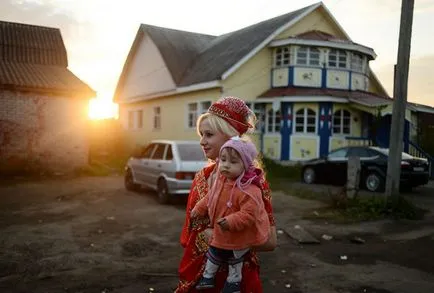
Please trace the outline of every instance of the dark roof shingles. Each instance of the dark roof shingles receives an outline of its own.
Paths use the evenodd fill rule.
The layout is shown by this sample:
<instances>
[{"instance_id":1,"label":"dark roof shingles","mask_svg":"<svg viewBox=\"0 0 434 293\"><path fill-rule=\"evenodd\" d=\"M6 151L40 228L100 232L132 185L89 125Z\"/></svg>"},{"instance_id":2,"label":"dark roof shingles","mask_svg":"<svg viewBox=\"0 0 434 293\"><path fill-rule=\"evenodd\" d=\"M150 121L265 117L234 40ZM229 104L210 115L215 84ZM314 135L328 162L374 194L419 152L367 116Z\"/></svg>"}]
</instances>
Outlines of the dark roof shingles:
<instances>
[{"instance_id":1,"label":"dark roof shingles","mask_svg":"<svg viewBox=\"0 0 434 293\"><path fill-rule=\"evenodd\" d=\"M142 24L140 29L149 34L161 53L176 84L179 84L185 72L198 54L204 50L215 37L215 36L201 34L164 28Z\"/></svg>"},{"instance_id":2,"label":"dark roof shingles","mask_svg":"<svg viewBox=\"0 0 434 293\"><path fill-rule=\"evenodd\" d=\"M41 89L49 91L71 91L84 93L87 95L94 95L95 93L90 87L79 79L71 72L67 69L68 63L66 49L59 29L16 23L0 21L0 87L5 88L24 88L30 90Z\"/></svg>"},{"instance_id":3,"label":"dark roof shingles","mask_svg":"<svg viewBox=\"0 0 434 293\"><path fill-rule=\"evenodd\" d=\"M178 86L186 86L198 83L216 80L220 79L223 73L254 49L270 35L282 26L295 18L312 7L314 5L310 5L296 11L276 17L230 33L218 37L206 36L197 34L158 28L159 33L155 31L150 32L151 36L156 43L166 62ZM195 41L199 43L197 47L194 45L186 46L186 40L182 41L184 36L191 36ZM161 41L159 34L175 39L173 42ZM178 62L184 62L179 66ZM180 67L185 70L179 70ZM175 76L172 72L176 72ZM189 53L184 55L185 52Z\"/></svg>"}]
</instances>

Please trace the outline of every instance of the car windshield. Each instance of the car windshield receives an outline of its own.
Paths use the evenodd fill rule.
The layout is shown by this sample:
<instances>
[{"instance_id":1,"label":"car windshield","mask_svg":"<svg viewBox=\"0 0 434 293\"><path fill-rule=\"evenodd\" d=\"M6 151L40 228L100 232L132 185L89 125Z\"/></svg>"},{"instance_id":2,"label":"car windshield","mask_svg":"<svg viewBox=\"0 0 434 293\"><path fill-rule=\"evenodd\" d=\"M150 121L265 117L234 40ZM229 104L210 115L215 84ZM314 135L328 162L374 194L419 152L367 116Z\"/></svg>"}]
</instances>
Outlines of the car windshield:
<instances>
[{"instance_id":1,"label":"car windshield","mask_svg":"<svg viewBox=\"0 0 434 293\"><path fill-rule=\"evenodd\" d=\"M377 148L372 148L375 150L387 156L389 155L389 149ZM411 159L414 158L410 155L404 152L402 152L402 159Z\"/></svg>"},{"instance_id":2,"label":"car windshield","mask_svg":"<svg viewBox=\"0 0 434 293\"><path fill-rule=\"evenodd\" d=\"M177 145L180 157L182 161L206 161L206 158L203 152L199 143L194 143L196 144L179 144Z\"/></svg>"}]
</instances>

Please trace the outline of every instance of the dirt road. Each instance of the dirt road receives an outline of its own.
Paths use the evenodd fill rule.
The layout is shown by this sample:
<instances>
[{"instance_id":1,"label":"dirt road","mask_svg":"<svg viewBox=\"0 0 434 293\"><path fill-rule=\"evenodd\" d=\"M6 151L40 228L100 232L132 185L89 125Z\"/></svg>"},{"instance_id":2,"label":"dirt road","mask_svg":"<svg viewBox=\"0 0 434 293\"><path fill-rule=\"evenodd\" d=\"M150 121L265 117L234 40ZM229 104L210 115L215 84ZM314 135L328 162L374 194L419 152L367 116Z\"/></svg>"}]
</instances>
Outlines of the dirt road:
<instances>
[{"instance_id":1,"label":"dirt road","mask_svg":"<svg viewBox=\"0 0 434 293\"><path fill-rule=\"evenodd\" d=\"M131 193L124 190L121 177L108 177L94 177L15 184L0 187L0 292L14 293L89 292L104 293L172 292L177 282L176 270L182 252L178 239L184 216L184 202L169 206L160 206L152 192ZM281 231L278 250L261 255L264 292L301 292L305 293L352 292L405 292L434 293L434 220L431 216L423 222L393 223L386 221L356 225L333 225L329 223L302 220L301 216L319 206L318 202L303 200L280 193L274 193L274 204L278 227ZM321 241L321 244L301 245L284 232L295 225L300 225ZM349 241L352 236L358 236L365 240L365 244L356 244ZM321 239L322 234L333 236L331 240Z\"/></svg>"}]
</instances>

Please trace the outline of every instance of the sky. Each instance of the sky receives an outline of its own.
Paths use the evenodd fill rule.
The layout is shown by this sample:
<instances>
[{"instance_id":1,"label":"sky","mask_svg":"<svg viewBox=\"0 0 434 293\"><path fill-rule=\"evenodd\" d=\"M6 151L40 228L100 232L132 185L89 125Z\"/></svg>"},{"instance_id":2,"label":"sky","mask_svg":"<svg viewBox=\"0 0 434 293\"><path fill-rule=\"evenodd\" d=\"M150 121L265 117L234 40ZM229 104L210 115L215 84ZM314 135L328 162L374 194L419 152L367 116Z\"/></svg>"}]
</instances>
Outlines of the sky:
<instances>
[{"instance_id":1,"label":"sky","mask_svg":"<svg viewBox=\"0 0 434 293\"><path fill-rule=\"evenodd\" d=\"M99 115L114 115L116 108L110 105L118 79L130 48L141 23L207 34L219 35L319 2L308 0L225 0L215 1L191 0L161 0L157 1L143 0L124 0L120 1L94 0L0 0L0 20L16 22L60 28L67 49L70 70L97 91L97 99L90 107L105 109L105 114L100 111ZM369 64L391 96L393 85L393 66L396 62L398 45L401 8L401 0L324 0L323 2L354 42L373 48L378 58ZM434 106L434 0L415 0L411 46L408 101Z\"/></svg>"}]
</instances>

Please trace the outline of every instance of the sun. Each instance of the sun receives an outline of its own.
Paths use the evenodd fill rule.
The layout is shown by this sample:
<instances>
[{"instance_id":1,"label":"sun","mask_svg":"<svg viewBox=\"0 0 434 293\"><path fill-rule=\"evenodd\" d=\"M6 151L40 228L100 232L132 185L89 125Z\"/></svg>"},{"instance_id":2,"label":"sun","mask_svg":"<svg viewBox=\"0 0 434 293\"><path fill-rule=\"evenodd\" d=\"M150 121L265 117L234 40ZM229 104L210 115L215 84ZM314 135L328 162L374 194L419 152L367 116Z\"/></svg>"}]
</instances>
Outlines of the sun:
<instances>
[{"instance_id":1,"label":"sun","mask_svg":"<svg viewBox=\"0 0 434 293\"><path fill-rule=\"evenodd\" d=\"M90 119L94 120L101 119L118 118L118 105L112 102L112 100L107 98L97 97L98 98L91 99L89 103L89 109L88 114Z\"/></svg>"}]
</instances>

